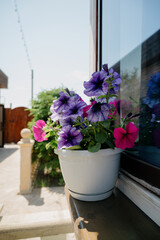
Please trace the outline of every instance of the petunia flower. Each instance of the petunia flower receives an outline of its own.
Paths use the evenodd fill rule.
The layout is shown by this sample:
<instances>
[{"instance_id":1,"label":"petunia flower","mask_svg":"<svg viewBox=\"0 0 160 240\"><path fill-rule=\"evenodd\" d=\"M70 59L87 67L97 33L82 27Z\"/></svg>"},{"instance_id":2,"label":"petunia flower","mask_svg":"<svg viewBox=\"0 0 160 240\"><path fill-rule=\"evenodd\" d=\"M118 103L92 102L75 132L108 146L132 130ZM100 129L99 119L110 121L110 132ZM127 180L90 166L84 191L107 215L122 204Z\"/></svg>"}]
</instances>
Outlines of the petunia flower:
<instances>
[{"instance_id":1,"label":"petunia flower","mask_svg":"<svg viewBox=\"0 0 160 240\"><path fill-rule=\"evenodd\" d=\"M107 94L108 90L108 84L104 81L108 74L106 71L102 70L98 72L94 72L92 75L92 77L87 83L85 80L84 85L84 89L85 87L84 94L86 94L88 96L98 96L102 95Z\"/></svg>"},{"instance_id":2,"label":"petunia flower","mask_svg":"<svg viewBox=\"0 0 160 240\"><path fill-rule=\"evenodd\" d=\"M59 114L56 112L55 112L53 104L52 104L50 108L50 112L53 114L50 116L53 121L55 121L59 120L62 114L60 112Z\"/></svg>"},{"instance_id":3,"label":"petunia flower","mask_svg":"<svg viewBox=\"0 0 160 240\"><path fill-rule=\"evenodd\" d=\"M136 126L132 123L127 123L126 128L126 130L120 127L119 128L115 128L114 130L115 146L118 148L120 148L124 150L126 148L132 148L134 145L136 138L137 140L138 135L138 131L139 131Z\"/></svg>"},{"instance_id":4,"label":"petunia flower","mask_svg":"<svg viewBox=\"0 0 160 240\"><path fill-rule=\"evenodd\" d=\"M72 101L71 97L68 93L64 93L62 90L59 94L60 96L57 100L53 101L53 108L56 113L61 113L64 109L68 108L71 101Z\"/></svg>"},{"instance_id":5,"label":"petunia flower","mask_svg":"<svg viewBox=\"0 0 160 240\"><path fill-rule=\"evenodd\" d=\"M142 98L142 102L147 105L151 108L155 107L153 106L159 104L160 102L160 100L157 98L153 98L146 96L143 100Z\"/></svg>"},{"instance_id":6,"label":"petunia flower","mask_svg":"<svg viewBox=\"0 0 160 240\"><path fill-rule=\"evenodd\" d=\"M108 64L103 64L103 70L107 72L108 73L109 72L108 68Z\"/></svg>"},{"instance_id":7,"label":"petunia flower","mask_svg":"<svg viewBox=\"0 0 160 240\"><path fill-rule=\"evenodd\" d=\"M148 97L153 98L159 98L160 94L160 72L157 72L157 73L151 76L151 80L149 82L147 86L149 87L147 94Z\"/></svg>"},{"instance_id":8,"label":"petunia flower","mask_svg":"<svg viewBox=\"0 0 160 240\"><path fill-rule=\"evenodd\" d=\"M87 104L83 101L81 101L77 100L79 101L74 101L70 103L69 107L65 110L64 111L64 117L68 117L68 116L72 117L76 118L74 117L82 116L83 114L83 109Z\"/></svg>"},{"instance_id":9,"label":"petunia flower","mask_svg":"<svg viewBox=\"0 0 160 240\"><path fill-rule=\"evenodd\" d=\"M59 120L61 126L63 127L69 125L71 125L72 126L76 119L76 117L71 116L73 117L68 116L70 117L61 117Z\"/></svg>"},{"instance_id":10,"label":"petunia flower","mask_svg":"<svg viewBox=\"0 0 160 240\"><path fill-rule=\"evenodd\" d=\"M81 131L80 133L76 128L69 125L64 127L63 127L59 133L58 144L58 148L59 150L64 147L64 148L68 148L76 145L79 145L83 138L82 133L81 135Z\"/></svg>"},{"instance_id":11,"label":"petunia flower","mask_svg":"<svg viewBox=\"0 0 160 240\"><path fill-rule=\"evenodd\" d=\"M112 84L110 85L114 87L110 89L110 94L117 94L119 89L119 86L121 82L121 78L119 74L116 72L115 73L112 67L109 71L109 74L106 79L109 79L107 80L111 79L112 83Z\"/></svg>"},{"instance_id":12,"label":"petunia flower","mask_svg":"<svg viewBox=\"0 0 160 240\"><path fill-rule=\"evenodd\" d=\"M91 107L92 105L96 103L96 101L91 101L91 104L84 107L83 110L83 117L87 117L88 116L87 112Z\"/></svg>"},{"instance_id":13,"label":"petunia flower","mask_svg":"<svg viewBox=\"0 0 160 240\"><path fill-rule=\"evenodd\" d=\"M87 112L88 116L87 117L89 121L94 122L103 121L107 119L108 119L109 112L110 110L110 106L106 103L102 103L98 102L98 103L93 104L89 110Z\"/></svg>"},{"instance_id":14,"label":"petunia flower","mask_svg":"<svg viewBox=\"0 0 160 240\"><path fill-rule=\"evenodd\" d=\"M149 87L147 92L147 96L143 99L143 103L147 104L150 108L151 108L155 107L153 106L160 103L160 72L158 72L153 75L152 75L150 80L147 86Z\"/></svg>"},{"instance_id":15,"label":"petunia flower","mask_svg":"<svg viewBox=\"0 0 160 240\"><path fill-rule=\"evenodd\" d=\"M83 101L79 95L73 91L70 91L72 97L74 101L78 101L77 100L81 101L82 100Z\"/></svg>"},{"instance_id":16,"label":"petunia flower","mask_svg":"<svg viewBox=\"0 0 160 240\"><path fill-rule=\"evenodd\" d=\"M39 120L36 122L36 126L33 126L32 129L34 133L34 137L37 142L42 142L48 140L48 138L45 138L46 134L43 130L43 128L46 124L45 123L43 120Z\"/></svg>"}]
</instances>

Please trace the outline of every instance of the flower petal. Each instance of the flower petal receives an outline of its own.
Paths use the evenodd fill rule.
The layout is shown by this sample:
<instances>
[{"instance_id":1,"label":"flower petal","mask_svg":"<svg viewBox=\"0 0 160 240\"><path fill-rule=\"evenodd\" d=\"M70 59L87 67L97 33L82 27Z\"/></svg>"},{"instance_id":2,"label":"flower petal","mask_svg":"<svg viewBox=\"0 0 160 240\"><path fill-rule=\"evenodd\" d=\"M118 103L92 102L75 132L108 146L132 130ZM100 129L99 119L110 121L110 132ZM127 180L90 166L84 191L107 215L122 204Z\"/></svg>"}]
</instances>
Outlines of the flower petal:
<instances>
[{"instance_id":1,"label":"flower petal","mask_svg":"<svg viewBox=\"0 0 160 240\"><path fill-rule=\"evenodd\" d=\"M128 123L126 126L126 130L128 134L129 135L127 135L129 140L133 142L135 142L136 138L137 140L139 129L132 123Z\"/></svg>"},{"instance_id":2,"label":"flower petal","mask_svg":"<svg viewBox=\"0 0 160 240\"><path fill-rule=\"evenodd\" d=\"M127 149L127 141L126 137L123 137L123 136L119 139L115 139L115 145L116 147L122 149L123 151L126 147Z\"/></svg>"},{"instance_id":3,"label":"flower petal","mask_svg":"<svg viewBox=\"0 0 160 240\"><path fill-rule=\"evenodd\" d=\"M114 138L118 139L122 138L125 133L126 135L126 130L122 129L124 128L118 127L120 128L115 128L114 131Z\"/></svg>"},{"instance_id":4,"label":"flower petal","mask_svg":"<svg viewBox=\"0 0 160 240\"><path fill-rule=\"evenodd\" d=\"M45 125L45 122L42 120L38 120L36 123L36 125L37 127L42 129Z\"/></svg>"},{"instance_id":5,"label":"flower petal","mask_svg":"<svg viewBox=\"0 0 160 240\"><path fill-rule=\"evenodd\" d=\"M42 132L43 133L41 129L39 128L37 128L33 126L34 128L33 127L34 131L33 129L34 133L34 137L37 142L43 142L44 138L43 140Z\"/></svg>"},{"instance_id":6,"label":"flower petal","mask_svg":"<svg viewBox=\"0 0 160 240\"><path fill-rule=\"evenodd\" d=\"M69 125L68 126L64 126L59 133L58 144L58 149L60 149L64 147L68 148L69 147L76 145L80 145L78 144L82 141L83 137L82 135L76 128Z\"/></svg>"}]
</instances>

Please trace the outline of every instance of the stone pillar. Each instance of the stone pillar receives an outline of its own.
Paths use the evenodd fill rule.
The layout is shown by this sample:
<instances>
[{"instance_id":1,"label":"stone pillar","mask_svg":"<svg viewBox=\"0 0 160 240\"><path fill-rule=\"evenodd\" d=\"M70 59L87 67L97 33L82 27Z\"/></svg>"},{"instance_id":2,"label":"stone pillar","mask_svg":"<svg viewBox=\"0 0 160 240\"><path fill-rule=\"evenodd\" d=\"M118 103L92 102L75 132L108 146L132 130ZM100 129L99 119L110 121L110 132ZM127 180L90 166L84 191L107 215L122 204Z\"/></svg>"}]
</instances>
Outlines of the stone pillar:
<instances>
[{"instance_id":1,"label":"stone pillar","mask_svg":"<svg viewBox=\"0 0 160 240\"><path fill-rule=\"evenodd\" d=\"M20 186L19 193L22 194L26 194L31 193L32 189L31 183L32 185L31 178L31 166L32 168L31 162L32 150L34 142L35 141L30 139L31 133L31 132L29 129L25 128L21 130L21 134L22 138L18 143L18 144L20 147Z\"/></svg>"}]
</instances>

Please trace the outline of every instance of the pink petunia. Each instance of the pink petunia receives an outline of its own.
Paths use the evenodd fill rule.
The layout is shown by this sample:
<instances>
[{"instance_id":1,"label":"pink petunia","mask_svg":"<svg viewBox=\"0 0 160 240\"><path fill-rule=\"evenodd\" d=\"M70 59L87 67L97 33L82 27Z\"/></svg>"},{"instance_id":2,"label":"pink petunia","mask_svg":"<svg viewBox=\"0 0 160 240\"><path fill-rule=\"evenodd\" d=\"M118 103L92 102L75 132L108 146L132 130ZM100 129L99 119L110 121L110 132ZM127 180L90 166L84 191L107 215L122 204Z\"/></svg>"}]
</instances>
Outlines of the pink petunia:
<instances>
[{"instance_id":1,"label":"pink petunia","mask_svg":"<svg viewBox=\"0 0 160 240\"><path fill-rule=\"evenodd\" d=\"M39 120L36 122L36 126L33 126L32 129L34 133L34 137L37 142L42 142L48 140L48 138L45 138L46 134L43 130L44 125L45 127L45 122L43 120Z\"/></svg>"},{"instance_id":2,"label":"pink petunia","mask_svg":"<svg viewBox=\"0 0 160 240\"><path fill-rule=\"evenodd\" d=\"M118 148L120 148L124 150L126 148L132 148L134 145L136 138L137 140L138 135L138 131L139 131L137 127L132 123L127 123L126 128L126 130L120 127L119 128L115 128L114 130L115 146Z\"/></svg>"}]
</instances>

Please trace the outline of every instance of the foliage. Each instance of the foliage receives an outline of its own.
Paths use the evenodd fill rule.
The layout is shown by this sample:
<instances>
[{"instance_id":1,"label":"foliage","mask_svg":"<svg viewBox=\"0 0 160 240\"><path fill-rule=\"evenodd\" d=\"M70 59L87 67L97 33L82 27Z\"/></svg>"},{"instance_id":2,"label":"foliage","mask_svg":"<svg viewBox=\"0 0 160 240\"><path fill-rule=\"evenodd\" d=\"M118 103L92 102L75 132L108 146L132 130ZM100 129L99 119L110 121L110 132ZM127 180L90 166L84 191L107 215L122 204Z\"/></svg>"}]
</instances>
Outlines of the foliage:
<instances>
[{"instance_id":1,"label":"foliage","mask_svg":"<svg viewBox=\"0 0 160 240\"><path fill-rule=\"evenodd\" d=\"M58 89L46 90L45 90L41 92L37 95L37 98L32 101L32 108L30 110L30 115L34 117L33 118L31 122L29 122L29 128L31 129L34 124L35 124L38 119L43 119L41 120L47 121L48 117L51 115L50 110L50 106L52 105L53 101L59 97L59 92L63 90L63 88L56 88Z\"/></svg>"},{"instance_id":2,"label":"foliage","mask_svg":"<svg viewBox=\"0 0 160 240\"><path fill-rule=\"evenodd\" d=\"M36 140L35 143L33 147L32 159L33 163L34 161L38 161L39 163L39 172L42 173L37 175L44 179L42 181L37 179L36 181L40 183L34 185L39 186L43 186L44 185L44 181L46 186L46 179L49 179L54 178L57 183L58 184L63 182L63 180L60 169L59 162L59 161L56 154L55 154L53 149L46 149L46 146L47 142L36 143L38 142ZM32 108L30 111L30 115L33 116L33 120L28 123L28 127L32 130L33 125L34 125L39 118L44 120L45 121L48 119L51 114L50 111L50 106L52 105L53 101L57 99L59 95L58 93L64 88L57 88L59 89L47 90L43 91L38 94L36 99L32 101ZM51 182L51 180L48 181Z\"/></svg>"}]
</instances>

